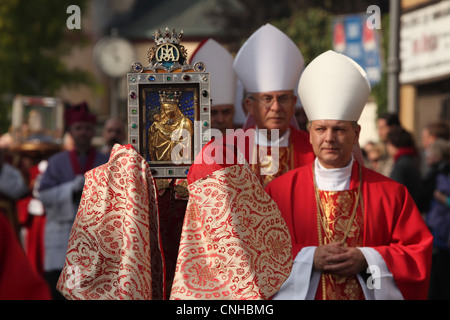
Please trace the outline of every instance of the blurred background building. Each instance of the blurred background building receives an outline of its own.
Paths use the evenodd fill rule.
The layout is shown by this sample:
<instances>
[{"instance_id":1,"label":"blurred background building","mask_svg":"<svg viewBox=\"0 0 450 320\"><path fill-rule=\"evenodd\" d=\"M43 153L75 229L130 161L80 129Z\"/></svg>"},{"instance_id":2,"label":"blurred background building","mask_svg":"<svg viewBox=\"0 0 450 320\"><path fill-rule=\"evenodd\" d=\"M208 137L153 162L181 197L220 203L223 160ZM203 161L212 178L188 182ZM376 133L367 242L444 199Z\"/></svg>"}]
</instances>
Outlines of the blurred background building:
<instances>
[{"instance_id":1,"label":"blurred background building","mask_svg":"<svg viewBox=\"0 0 450 320\"><path fill-rule=\"evenodd\" d=\"M64 1L52 0L37 4L19 0L8 4L1 2L0 31L18 39L15 44L5 36L0 40L0 66L3 76L0 80L0 103L5 111L0 117L2 133L6 131L11 120L12 99L18 94L36 96L56 96L68 105L87 101L100 120L100 126L111 115L118 115L126 119L126 99L125 70L111 76L103 65L114 64L115 59L127 59L126 64L137 61L147 66L147 49L153 45L152 35L157 28L184 30L183 44L187 49L189 58L199 43L208 38L213 38L235 53L250 34L263 24L272 23L286 33L297 43L305 58L306 64L323 51L331 49L345 53L363 65L371 77L373 89L371 97L361 117L363 128L360 144L378 140L375 123L378 115L388 110L388 77L390 69L389 52L390 27L389 18L392 0L333 1L319 0L189 0L82 0ZM398 77L398 101L393 108L399 113L403 125L418 137L425 124L436 119L450 119L450 2L430 0L398 0L398 68L394 75ZM43 34L54 34L59 26L59 43L66 43L65 50L58 51L58 58L68 72L75 72L68 77L47 67L48 72L33 69L39 62L27 62L34 56L26 56L32 42L36 47L35 52L49 53L55 45L46 47ZM100 42L112 36L120 37L125 42L113 48L110 54L119 57L98 61L93 52L100 51ZM66 20L72 15L65 10L71 5L78 5L81 9L81 30L68 30ZM17 26L7 29L9 19L18 25L31 20L21 32ZM36 44L27 38L36 38L41 35ZM242 116L241 106L237 105L237 113ZM23 77L18 77L14 70L20 71ZM51 82L51 78L60 79L58 83ZM367 27L369 19L373 28ZM115 61L118 67L122 60ZM23 46L18 44L25 38Z\"/></svg>"},{"instance_id":2,"label":"blurred background building","mask_svg":"<svg viewBox=\"0 0 450 320\"><path fill-rule=\"evenodd\" d=\"M421 131L426 124L439 119L450 121L450 1L416 0L402 0L402 13L400 19L400 54L401 67L399 76L400 88L400 98L399 111L402 123L405 127L414 133L415 137L420 137Z\"/></svg>"}]
</instances>

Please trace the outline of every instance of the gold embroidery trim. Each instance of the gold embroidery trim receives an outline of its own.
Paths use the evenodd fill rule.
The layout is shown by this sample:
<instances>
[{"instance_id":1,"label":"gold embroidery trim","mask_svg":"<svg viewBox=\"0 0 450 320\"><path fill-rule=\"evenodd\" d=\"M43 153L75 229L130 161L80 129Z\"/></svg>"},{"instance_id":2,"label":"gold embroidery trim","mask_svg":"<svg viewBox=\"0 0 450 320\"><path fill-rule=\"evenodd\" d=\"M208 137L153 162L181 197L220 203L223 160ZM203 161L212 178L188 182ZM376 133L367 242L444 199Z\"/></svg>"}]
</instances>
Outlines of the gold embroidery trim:
<instances>
[{"instance_id":1,"label":"gold embroidery trim","mask_svg":"<svg viewBox=\"0 0 450 320\"><path fill-rule=\"evenodd\" d=\"M323 207L322 203L320 200L318 189L315 177L314 163L313 161L312 170L314 187L315 191L315 195L317 207L317 221L319 241L319 245L323 245L322 230L328 231L327 237L331 243L332 238L329 233L330 229L326 220L326 216ZM349 220L341 243L344 244L349 234L355 218L358 206L361 201L362 170L360 165L359 168L359 183L354 207L353 208L351 216ZM323 300L326 300L326 295L325 278L321 276L322 282L322 290Z\"/></svg>"},{"instance_id":2,"label":"gold embroidery trim","mask_svg":"<svg viewBox=\"0 0 450 320\"><path fill-rule=\"evenodd\" d=\"M279 146L279 152L278 150L279 162L278 172L273 175L268 176L264 177L261 176L261 168L267 168L273 165L272 156L272 150L270 156L267 156L269 162L263 165L260 161L260 146L255 143L253 150L253 155L251 164L252 171L257 175L264 186L268 184L272 180L280 175L285 173L295 168L295 156L293 142L292 138L292 134L290 134L289 139L289 145L286 149L286 156L282 156ZM287 158L287 166L279 160ZM270 147L271 149L274 147Z\"/></svg>"}]
</instances>

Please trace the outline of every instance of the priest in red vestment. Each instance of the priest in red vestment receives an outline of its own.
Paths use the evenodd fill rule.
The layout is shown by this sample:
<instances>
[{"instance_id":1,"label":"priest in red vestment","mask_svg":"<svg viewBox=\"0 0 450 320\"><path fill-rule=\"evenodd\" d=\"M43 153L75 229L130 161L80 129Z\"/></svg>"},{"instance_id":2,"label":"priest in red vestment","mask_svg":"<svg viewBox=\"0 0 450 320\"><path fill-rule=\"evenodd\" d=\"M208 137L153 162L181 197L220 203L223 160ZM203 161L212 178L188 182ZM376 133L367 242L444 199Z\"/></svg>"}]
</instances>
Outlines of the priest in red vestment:
<instances>
[{"instance_id":1,"label":"priest in red vestment","mask_svg":"<svg viewBox=\"0 0 450 320\"><path fill-rule=\"evenodd\" d=\"M239 150L246 155L246 159L252 170L259 178L262 184L265 185L276 177L313 160L314 156L309 140L307 132L299 130L295 117L295 108L297 97L294 92L304 66L304 59L296 44L284 33L270 24L262 26L252 34L239 50L234 61L233 68L244 87L246 94L244 102L248 112L248 118L244 127L245 133L239 132L235 133L237 142L243 136L250 137L251 142L246 150ZM229 145L232 141L227 141Z\"/></svg>"},{"instance_id":2,"label":"priest in red vestment","mask_svg":"<svg viewBox=\"0 0 450 320\"><path fill-rule=\"evenodd\" d=\"M338 53L329 51L320 55L307 66L299 82L299 94L309 120L310 141L317 159L308 165L292 171L272 181L265 189L277 204L288 226L292 241L294 264L291 274L274 298L283 299L426 299L431 265L432 237L406 187L358 164L352 155L352 148L357 144L361 128L357 123L370 92L370 84L364 71L352 60Z\"/></svg>"}]
</instances>

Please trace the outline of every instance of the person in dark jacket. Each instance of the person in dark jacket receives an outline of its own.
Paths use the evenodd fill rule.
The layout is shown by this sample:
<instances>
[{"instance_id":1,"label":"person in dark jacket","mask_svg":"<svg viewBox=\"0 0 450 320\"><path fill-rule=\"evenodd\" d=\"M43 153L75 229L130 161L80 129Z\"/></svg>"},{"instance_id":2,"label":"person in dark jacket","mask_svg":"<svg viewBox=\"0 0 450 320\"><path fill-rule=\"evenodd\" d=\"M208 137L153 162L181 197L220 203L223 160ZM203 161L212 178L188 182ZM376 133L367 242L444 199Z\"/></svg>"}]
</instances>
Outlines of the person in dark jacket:
<instances>
[{"instance_id":1,"label":"person in dark jacket","mask_svg":"<svg viewBox=\"0 0 450 320\"><path fill-rule=\"evenodd\" d=\"M450 175L450 142L443 139L436 139L427 149L427 154L425 160L425 164L428 169L423 174L422 182L421 186L422 190L419 200L418 205L420 211L425 214L430 210L434 196L433 194L436 188L436 179L439 174Z\"/></svg>"},{"instance_id":2,"label":"person in dark jacket","mask_svg":"<svg viewBox=\"0 0 450 320\"><path fill-rule=\"evenodd\" d=\"M402 127L397 127L390 130L387 136L386 144L388 153L394 158L394 165L390 175L390 178L406 186L406 187L417 204L421 190L421 182L420 159L412 134Z\"/></svg>"}]
</instances>

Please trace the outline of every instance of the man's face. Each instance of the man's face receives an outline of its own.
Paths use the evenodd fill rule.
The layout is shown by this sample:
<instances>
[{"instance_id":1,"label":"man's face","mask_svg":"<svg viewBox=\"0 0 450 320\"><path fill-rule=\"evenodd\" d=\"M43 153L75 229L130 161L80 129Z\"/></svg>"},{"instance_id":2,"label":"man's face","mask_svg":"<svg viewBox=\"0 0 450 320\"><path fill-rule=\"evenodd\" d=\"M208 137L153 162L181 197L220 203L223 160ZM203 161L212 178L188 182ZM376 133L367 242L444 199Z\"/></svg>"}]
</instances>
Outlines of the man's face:
<instances>
[{"instance_id":1,"label":"man's face","mask_svg":"<svg viewBox=\"0 0 450 320\"><path fill-rule=\"evenodd\" d=\"M286 132L289 127L290 121L294 113L296 100L296 96L294 95L292 90L285 90L283 91L276 91L260 93L254 93L252 97L247 98L245 101L247 108L254 119L259 129L280 129L280 136Z\"/></svg>"},{"instance_id":2,"label":"man's face","mask_svg":"<svg viewBox=\"0 0 450 320\"><path fill-rule=\"evenodd\" d=\"M380 141L385 142L389 131L389 127L385 119L378 119L377 122L377 129L380 140Z\"/></svg>"},{"instance_id":3,"label":"man's face","mask_svg":"<svg viewBox=\"0 0 450 320\"><path fill-rule=\"evenodd\" d=\"M106 122L103 132L103 138L106 144L112 146L116 143L122 143L125 138L124 126L120 120L118 119L110 119L110 120Z\"/></svg>"},{"instance_id":4,"label":"man's face","mask_svg":"<svg viewBox=\"0 0 450 320\"><path fill-rule=\"evenodd\" d=\"M429 130L425 128L425 129L422 130L422 136L421 134L422 142L422 147L426 150L435 142L436 138L430 134Z\"/></svg>"},{"instance_id":5,"label":"man's face","mask_svg":"<svg viewBox=\"0 0 450 320\"><path fill-rule=\"evenodd\" d=\"M75 147L81 149L85 149L91 146L91 142L95 134L95 129L94 124L87 122L77 122L73 124L69 127L69 132L73 139Z\"/></svg>"},{"instance_id":6,"label":"man's face","mask_svg":"<svg viewBox=\"0 0 450 320\"><path fill-rule=\"evenodd\" d=\"M215 105L211 107L211 127L220 130L224 135L226 129L233 129L234 109L234 105Z\"/></svg>"},{"instance_id":7,"label":"man's face","mask_svg":"<svg viewBox=\"0 0 450 320\"><path fill-rule=\"evenodd\" d=\"M360 125L354 125L351 121L329 120L316 120L311 122L309 130L310 134L310 140L315 154L321 164L326 168L341 168L347 165L351 158L353 146L358 142L360 130Z\"/></svg>"}]
</instances>

